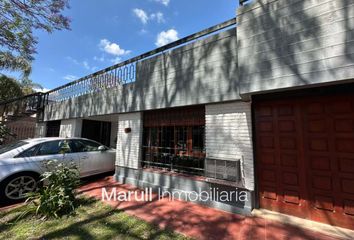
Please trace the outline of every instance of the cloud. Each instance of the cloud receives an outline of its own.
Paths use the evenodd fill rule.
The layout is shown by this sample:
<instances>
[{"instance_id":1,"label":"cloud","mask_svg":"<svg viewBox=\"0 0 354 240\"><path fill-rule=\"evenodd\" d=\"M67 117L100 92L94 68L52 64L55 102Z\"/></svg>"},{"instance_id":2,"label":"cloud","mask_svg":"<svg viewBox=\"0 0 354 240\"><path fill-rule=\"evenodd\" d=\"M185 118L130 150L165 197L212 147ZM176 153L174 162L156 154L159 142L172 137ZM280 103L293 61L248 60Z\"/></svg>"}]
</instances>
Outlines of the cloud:
<instances>
[{"instance_id":1,"label":"cloud","mask_svg":"<svg viewBox=\"0 0 354 240\"><path fill-rule=\"evenodd\" d=\"M114 63L112 64L117 64L121 62L122 59L119 57L117 57L110 60L110 62Z\"/></svg>"},{"instance_id":2,"label":"cloud","mask_svg":"<svg viewBox=\"0 0 354 240\"><path fill-rule=\"evenodd\" d=\"M170 2L170 0L156 0L154 1L162 4L164 4L162 5L168 6Z\"/></svg>"},{"instance_id":3,"label":"cloud","mask_svg":"<svg viewBox=\"0 0 354 240\"><path fill-rule=\"evenodd\" d=\"M150 15L150 19L154 20L155 18L157 22L160 23L164 23L165 21L163 13L159 12L155 13L154 13Z\"/></svg>"},{"instance_id":4,"label":"cloud","mask_svg":"<svg viewBox=\"0 0 354 240\"><path fill-rule=\"evenodd\" d=\"M149 18L145 11L141 9L135 8L134 10L133 8L133 13L134 13L136 17L138 17L143 24L146 24L148 22Z\"/></svg>"},{"instance_id":5,"label":"cloud","mask_svg":"<svg viewBox=\"0 0 354 240\"><path fill-rule=\"evenodd\" d=\"M122 49L118 44L110 42L109 40L105 39L101 39L99 45L100 49L105 52L112 55L119 56L125 55L130 53L132 51Z\"/></svg>"},{"instance_id":6,"label":"cloud","mask_svg":"<svg viewBox=\"0 0 354 240\"><path fill-rule=\"evenodd\" d=\"M138 33L141 35L147 34L149 32L145 29L141 29Z\"/></svg>"},{"instance_id":7,"label":"cloud","mask_svg":"<svg viewBox=\"0 0 354 240\"><path fill-rule=\"evenodd\" d=\"M100 62L104 62L105 60L104 56L99 57L95 56L94 55L93 60Z\"/></svg>"},{"instance_id":8,"label":"cloud","mask_svg":"<svg viewBox=\"0 0 354 240\"><path fill-rule=\"evenodd\" d=\"M69 81L73 81L77 79L78 79L78 77L74 75L67 75L63 77L63 79Z\"/></svg>"},{"instance_id":9,"label":"cloud","mask_svg":"<svg viewBox=\"0 0 354 240\"><path fill-rule=\"evenodd\" d=\"M34 88L32 89L36 92L40 92L44 93L49 91L52 89L44 88Z\"/></svg>"},{"instance_id":10,"label":"cloud","mask_svg":"<svg viewBox=\"0 0 354 240\"><path fill-rule=\"evenodd\" d=\"M171 42L175 41L179 39L178 34L178 32L174 29L168 29L170 30L160 32L157 36L157 38L155 44L157 47L163 46Z\"/></svg>"},{"instance_id":11,"label":"cloud","mask_svg":"<svg viewBox=\"0 0 354 240\"><path fill-rule=\"evenodd\" d=\"M85 69L90 70L91 69L87 61L83 61L83 63L82 63Z\"/></svg>"},{"instance_id":12,"label":"cloud","mask_svg":"<svg viewBox=\"0 0 354 240\"><path fill-rule=\"evenodd\" d=\"M77 65L81 65L81 63L75 59L69 56L65 58L69 59L68 60Z\"/></svg>"},{"instance_id":13,"label":"cloud","mask_svg":"<svg viewBox=\"0 0 354 240\"><path fill-rule=\"evenodd\" d=\"M139 18L140 20L144 25L148 23L149 21L156 20L157 23L164 23L165 21L165 20L164 16L162 12L151 13L150 15L142 9L138 9L136 8L132 10L134 11L132 12L136 15L135 16Z\"/></svg>"},{"instance_id":14,"label":"cloud","mask_svg":"<svg viewBox=\"0 0 354 240\"><path fill-rule=\"evenodd\" d=\"M95 66L90 66L87 60L83 61L79 61L69 56L67 56L66 59L73 63L82 67L86 69L87 70L92 71L96 71L97 69L97 67Z\"/></svg>"}]
</instances>

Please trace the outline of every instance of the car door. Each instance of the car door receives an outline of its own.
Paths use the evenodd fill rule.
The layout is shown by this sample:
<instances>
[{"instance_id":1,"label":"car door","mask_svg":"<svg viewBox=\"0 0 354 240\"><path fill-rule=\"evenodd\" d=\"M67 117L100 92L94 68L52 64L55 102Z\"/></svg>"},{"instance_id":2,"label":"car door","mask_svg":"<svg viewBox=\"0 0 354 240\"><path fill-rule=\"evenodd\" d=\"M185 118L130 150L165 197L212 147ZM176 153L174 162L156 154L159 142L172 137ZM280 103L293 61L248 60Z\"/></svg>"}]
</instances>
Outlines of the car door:
<instances>
[{"instance_id":1,"label":"car door","mask_svg":"<svg viewBox=\"0 0 354 240\"><path fill-rule=\"evenodd\" d=\"M109 153L105 151L100 151L99 148L102 145L94 141L81 139L73 140L73 142L75 147L75 151L80 154L80 168L82 171L83 176L87 176L109 171L108 166L109 159L111 158Z\"/></svg>"},{"instance_id":2,"label":"car door","mask_svg":"<svg viewBox=\"0 0 354 240\"><path fill-rule=\"evenodd\" d=\"M37 159L38 161L43 162L49 160L55 160L59 162L65 163L69 163L73 162L74 163L79 167L80 161L78 160L80 160L76 153L73 152L70 146L67 141L68 140L53 140L55 141L50 141L42 143L39 145L34 157L31 157Z\"/></svg>"}]
</instances>

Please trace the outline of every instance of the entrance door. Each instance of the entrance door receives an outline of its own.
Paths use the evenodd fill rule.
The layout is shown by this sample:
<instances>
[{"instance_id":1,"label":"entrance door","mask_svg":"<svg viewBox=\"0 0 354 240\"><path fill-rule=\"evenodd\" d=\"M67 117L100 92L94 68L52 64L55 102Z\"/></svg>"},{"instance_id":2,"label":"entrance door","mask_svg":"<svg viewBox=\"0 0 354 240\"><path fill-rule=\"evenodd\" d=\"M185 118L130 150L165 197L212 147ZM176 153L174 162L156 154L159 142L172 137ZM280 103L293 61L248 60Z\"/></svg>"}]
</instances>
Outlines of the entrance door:
<instances>
[{"instance_id":1,"label":"entrance door","mask_svg":"<svg viewBox=\"0 0 354 240\"><path fill-rule=\"evenodd\" d=\"M88 120L83 120L82 133L82 137L97 141L98 142L104 145L109 146L110 146L111 125L111 122L98 121Z\"/></svg>"},{"instance_id":2,"label":"entrance door","mask_svg":"<svg viewBox=\"0 0 354 240\"><path fill-rule=\"evenodd\" d=\"M60 127L61 121L59 120L55 121L48 121L46 125L47 126L46 133L46 137L59 137L60 131Z\"/></svg>"},{"instance_id":3,"label":"entrance door","mask_svg":"<svg viewBox=\"0 0 354 240\"><path fill-rule=\"evenodd\" d=\"M354 229L354 94L338 94L332 95L309 97L304 97L293 99L261 100L254 102L255 121L257 169L260 203L260 207L312 220L348 228Z\"/></svg>"}]
</instances>

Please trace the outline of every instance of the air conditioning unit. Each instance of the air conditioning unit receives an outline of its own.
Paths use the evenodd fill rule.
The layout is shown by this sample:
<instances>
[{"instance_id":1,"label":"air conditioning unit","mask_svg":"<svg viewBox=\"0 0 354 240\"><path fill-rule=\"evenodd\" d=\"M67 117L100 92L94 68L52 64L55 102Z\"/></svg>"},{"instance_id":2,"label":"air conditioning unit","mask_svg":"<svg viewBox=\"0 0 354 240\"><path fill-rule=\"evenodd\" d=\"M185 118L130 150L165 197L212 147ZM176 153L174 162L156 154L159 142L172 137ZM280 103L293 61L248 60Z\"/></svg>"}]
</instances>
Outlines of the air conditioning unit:
<instances>
[{"instance_id":1,"label":"air conditioning unit","mask_svg":"<svg viewBox=\"0 0 354 240\"><path fill-rule=\"evenodd\" d=\"M235 182L239 182L241 179L241 167L240 160L228 160L213 158L206 158L205 163L205 176L207 177L207 181L213 181L213 179L220 180Z\"/></svg>"}]
</instances>

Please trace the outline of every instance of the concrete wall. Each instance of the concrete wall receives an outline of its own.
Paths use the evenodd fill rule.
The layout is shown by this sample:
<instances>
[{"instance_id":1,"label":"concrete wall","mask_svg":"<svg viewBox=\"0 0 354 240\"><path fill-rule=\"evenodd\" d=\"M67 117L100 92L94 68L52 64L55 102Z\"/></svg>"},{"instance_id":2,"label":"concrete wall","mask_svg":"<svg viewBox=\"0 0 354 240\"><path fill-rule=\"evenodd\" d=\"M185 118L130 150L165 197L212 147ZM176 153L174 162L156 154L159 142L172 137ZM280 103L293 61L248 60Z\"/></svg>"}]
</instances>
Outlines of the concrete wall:
<instances>
[{"instance_id":1,"label":"concrete wall","mask_svg":"<svg viewBox=\"0 0 354 240\"><path fill-rule=\"evenodd\" d=\"M41 138L46 136L46 122L42 122L40 123L36 123L35 134L35 138Z\"/></svg>"},{"instance_id":2,"label":"concrete wall","mask_svg":"<svg viewBox=\"0 0 354 240\"><path fill-rule=\"evenodd\" d=\"M70 119L68 120L63 120L61 121L59 137L81 137L82 125L82 119Z\"/></svg>"},{"instance_id":3,"label":"concrete wall","mask_svg":"<svg viewBox=\"0 0 354 240\"><path fill-rule=\"evenodd\" d=\"M227 31L219 33L204 39L164 53L164 54L138 62L136 67L137 71L136 82L116 88L103 90L99 93L95 93L82 96L59 103L48 105L45 110L45 119L48 120L77 118L98 115L129 112L169 107L184 106L194 104L211 103L239 99L236 77L237 73L236 69L237 65L236 48L236 30L234 28Z\"/></svg>"},{"instance_id":4,"label":"concrete wall","mask_svg":"<svg viewBox=\"0 0 354 240\"><path fill-rule=\"evenodd\" d=\"M142 135L143 128L142 113L139 112L137 113L119 114L118 128L117 141L116 161L116 165L136 169L140 168L141 155ZM125 128L131 128L131 133L125 133Z\"/></svg>"},{"instance_id":5,"label":"concrete wall","mask_svg":"<svg viewBox=\"0 0 354 240\"><path fill-rule=\"evenodd\" d=\"M292 1L282 0L254 0L251 4L238 8L237 18L238 26L234 28L167 52L155 57L138 62L136 67L137 73L136 82L111 89L104 89L99 93L94 93L74 98L60 103L48 105L45 110L45 120L51 120L77 118L114 113L121 113L190 105L195 104L207 104L240 99L240 95L246 99L252 94L268 91L281 91L287 88L297 88L319 84L331 84L342 81L354 81L354 2L346 0L296 0Z\"/></svg>"},{"instance_id":6,"label":"concrete wall","mask_svg":"<svg viewBox=\"0 0 354 240\"><path fill-rule=\"evenodd\" d=\"M242 159L241 168L244 174L244 178L243 180L246 188L250 190L254 190L254 175L253 152L252 137L251 102L243 102L239 101L239 102L226 103L206 105L206 153L207 157L219 159L226 159L233 160Z\"/></svg>"},{"instance_id":7,"label":"concrete wall","mask_svg":"<svg viewBox=\"0 0 354 240\"><path fill-rule=\"evenodd\" d=\"M282 90L282 88L299 87L311 84L326 84L336 81L354 79L354 1L342 0L291 0L255 0L253 4L238 8L237 19L238 25L237 30L239 78L240 82L240 92L243 96L252 93L277 89Z\"/></svg>"},{"instance_id":8,"label":"concrete wall","mask_svg":"<svg viewBox=\"0 0 354 240\"><path fill-rule=\"evenodd\" d=\"M110 147L116 148L117 146L117 141L118 137L117 139L118 125L118 118L116 122L111 122L111 130L110 143Z\"/></svg>"}]
</instances>

